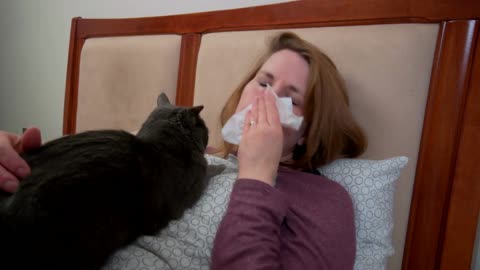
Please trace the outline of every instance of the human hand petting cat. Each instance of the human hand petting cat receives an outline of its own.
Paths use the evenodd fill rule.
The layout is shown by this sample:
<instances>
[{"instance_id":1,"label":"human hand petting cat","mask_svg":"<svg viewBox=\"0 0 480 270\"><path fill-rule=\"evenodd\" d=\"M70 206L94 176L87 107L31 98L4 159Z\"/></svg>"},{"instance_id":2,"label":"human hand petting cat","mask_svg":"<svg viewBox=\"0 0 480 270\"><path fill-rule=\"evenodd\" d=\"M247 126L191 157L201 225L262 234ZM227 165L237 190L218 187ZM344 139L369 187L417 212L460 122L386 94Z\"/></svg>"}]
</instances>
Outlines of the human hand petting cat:
<instances>
[{"instance_id":1,"label":"human hand petting cat","mask_svg":"<svg viewBox=\"0 0 480 270\"><path fill-rule=\"evenodd\" d=\"M9 192L14 192L17 188L19 179L25 177L30 174L30 169L27 163L20 157L19 153L31 149L41 146L41 133L39 129L34 127L26 130L23 135L18 135L2 131L0 131L0 189Z\"/></svg>"},{"instance_id":2,"label":"human hand petting cat","mask_svg":"<svg viewBox=\"0 0 480 270\"><path fill-rule=\"evenodd\" d=\"M283 143L283 132L280 122L279 113L275 103L275 97L268 91L264 91L257 96L252 108L248 113L245 119L245 123L241 141L238 148L239 171L238 178L246 178L259 180L273 186L282 153Z\"/></svg>"}]
</instances>

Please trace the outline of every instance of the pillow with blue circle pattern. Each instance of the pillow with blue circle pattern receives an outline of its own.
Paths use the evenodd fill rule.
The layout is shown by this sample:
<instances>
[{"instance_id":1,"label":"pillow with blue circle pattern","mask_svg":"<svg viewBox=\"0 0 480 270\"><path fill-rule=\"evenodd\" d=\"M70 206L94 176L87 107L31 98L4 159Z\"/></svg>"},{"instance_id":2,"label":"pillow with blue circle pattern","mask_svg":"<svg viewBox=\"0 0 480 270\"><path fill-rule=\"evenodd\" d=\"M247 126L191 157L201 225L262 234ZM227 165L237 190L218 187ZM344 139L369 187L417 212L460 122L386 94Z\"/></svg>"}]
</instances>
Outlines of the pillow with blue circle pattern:
<instances>
[{"instance_id":1,"label":"pillow with blue circle pattern","mask_svg":"<svg viewBox=\"0 0 480 270\"><path fill-rule=\"evenodd\" d=\"M318 171L323 175L345 187L350 194L352 198L354 205L356 231L357 249L355 264L355 270L366 269L386 269L387 258L394 253L392 242L394 185L395 181L399 178L402 168L404 168L408 162L408 158L403 156L382 160L350 159L339 159L319 168Z\"/></svg>"}]
</instances>

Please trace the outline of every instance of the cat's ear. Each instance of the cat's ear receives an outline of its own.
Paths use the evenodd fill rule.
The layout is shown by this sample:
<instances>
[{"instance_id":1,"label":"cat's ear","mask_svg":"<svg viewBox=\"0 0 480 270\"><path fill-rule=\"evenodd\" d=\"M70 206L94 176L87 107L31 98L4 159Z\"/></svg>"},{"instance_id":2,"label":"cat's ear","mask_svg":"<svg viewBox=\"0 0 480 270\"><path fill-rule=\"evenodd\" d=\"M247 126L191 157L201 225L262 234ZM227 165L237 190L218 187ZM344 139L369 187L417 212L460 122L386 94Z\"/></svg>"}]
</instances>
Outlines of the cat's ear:
<instances>
[{"instance_id":1,"label":"cat's ear","mask_svg":"<svg viewBox=\"0 0 480 270\"><path fill-rule=\"evenodd\" d=\"M196 106L189 109L191 111L197 114L198 116L199 114L203 109L205 107L202 105L198 106Z\"/></svg>"},{"instance_id":2,"label":"cat's ear","mask_svg":"<svg viewBox=\"0 0 480 270\"><path fill-rule=\"evenodd\" d=\"M166 105L171 105L171 104L166 94L162 92L158 97L157 100L157 106L159 107L168 106Z\"/></svg>"}]
</instances>

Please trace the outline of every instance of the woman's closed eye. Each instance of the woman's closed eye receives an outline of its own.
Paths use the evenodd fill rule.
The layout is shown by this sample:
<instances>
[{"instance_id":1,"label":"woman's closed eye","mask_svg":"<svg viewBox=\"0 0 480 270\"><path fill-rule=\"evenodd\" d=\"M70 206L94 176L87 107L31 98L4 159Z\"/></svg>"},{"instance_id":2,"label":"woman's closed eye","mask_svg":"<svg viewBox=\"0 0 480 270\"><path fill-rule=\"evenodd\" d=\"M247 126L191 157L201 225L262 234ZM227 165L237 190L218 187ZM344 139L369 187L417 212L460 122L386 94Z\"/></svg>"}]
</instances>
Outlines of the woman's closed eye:
<instances>
[{"instance_id":1,"label":"woman's closed eye","mask_svg":"<svg viewBox=\"0 0 480 270\"><path fill-rule=\"evenodd\" d=\"M294 94L293 95L289 95L289 96L292 100L293 107L294 106L302 106L302 101L299 97Z\"/></svg>"},{"instance_id":2,"label":"woman's closed eye","mask_svg":"<svg viewBox=\"0 0 480 270\"><path fill-rule=\"evenodd\" d=\"M259 86L261 86L262 88L266 88L271 85L267 82L260 81L258 82Z\"/></svg>"}]
</instances>

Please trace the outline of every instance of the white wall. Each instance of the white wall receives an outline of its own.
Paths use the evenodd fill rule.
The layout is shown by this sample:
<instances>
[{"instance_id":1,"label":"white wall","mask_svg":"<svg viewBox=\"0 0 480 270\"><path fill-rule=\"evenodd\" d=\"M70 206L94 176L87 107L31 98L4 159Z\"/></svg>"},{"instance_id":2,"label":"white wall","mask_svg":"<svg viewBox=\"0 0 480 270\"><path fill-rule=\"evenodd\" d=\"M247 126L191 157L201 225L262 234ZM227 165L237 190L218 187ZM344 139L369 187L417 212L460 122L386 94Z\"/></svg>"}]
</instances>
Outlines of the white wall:
<instances>
[{"instance_id":1,"label":"white wall","mask_svg":"<svg viewBox=\"0 0 480 270\"><path fill-rule=\"evenodd\" d=\"M210 0L206 1L192 0L45 0L6 0L0 2L0 130L5 130L16 133L20 133L22 127L34 125L41 128L44 140L49 140L62 134L63 111L67 58L71 18L78 16L86 18L102 18L156 16L236 8L284 2L289 0Z\"/></svg>"}]
</instances>

